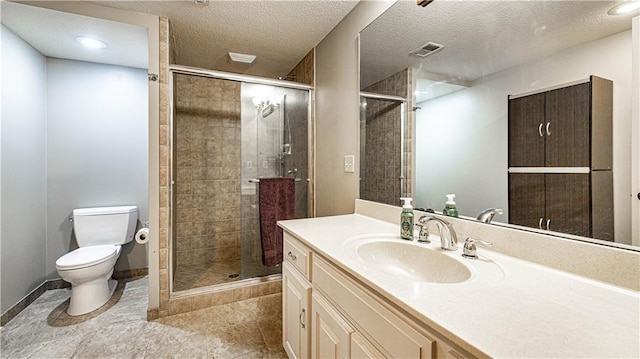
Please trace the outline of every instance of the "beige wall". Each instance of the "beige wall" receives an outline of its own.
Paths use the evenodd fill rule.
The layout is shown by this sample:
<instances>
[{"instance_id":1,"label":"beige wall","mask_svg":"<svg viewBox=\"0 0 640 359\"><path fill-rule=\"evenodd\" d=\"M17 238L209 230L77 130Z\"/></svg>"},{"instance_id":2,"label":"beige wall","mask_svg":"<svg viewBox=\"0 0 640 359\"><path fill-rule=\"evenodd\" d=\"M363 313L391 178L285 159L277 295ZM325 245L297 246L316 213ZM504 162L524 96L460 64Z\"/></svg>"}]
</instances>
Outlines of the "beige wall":
<instances>
[{"instance_id":1,"label":"beige wall","mask_svg":"<svg viewBox=\"0 0 640 359\"><path fill-rule=\"evenodd\" d=\"M316 170L318 174L316 181L316 215L321 216L354 213L354 200L358 197L359 187L358 162L359 158L359 56L358 37L360 31L392 5L395 1L361 1L316 47ZM344 155L356 155L356 168L354 173L344 173Z\"/></svg>"}]
</instances>

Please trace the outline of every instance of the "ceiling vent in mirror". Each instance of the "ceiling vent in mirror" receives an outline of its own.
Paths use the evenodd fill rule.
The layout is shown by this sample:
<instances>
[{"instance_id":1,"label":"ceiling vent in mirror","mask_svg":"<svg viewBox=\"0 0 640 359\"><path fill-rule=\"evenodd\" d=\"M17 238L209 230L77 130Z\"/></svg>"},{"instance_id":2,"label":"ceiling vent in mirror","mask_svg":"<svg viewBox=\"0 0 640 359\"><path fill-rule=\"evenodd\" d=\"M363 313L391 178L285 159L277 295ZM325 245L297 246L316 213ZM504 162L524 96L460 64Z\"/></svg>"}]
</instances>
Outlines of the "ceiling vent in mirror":
<instances>
[{"instance_id":1,"label":"ceiling vent in mirror","mask_svg":"<svg viewBox=\"0 0 640 359\"><path fill-rule=\"evenodd\" d=\"M410 54L422 57L425 57L432 54L436 52L444 47L443 45L432 42L429 42L425 44L410 52Z\"/></svg>"}]
</instances>

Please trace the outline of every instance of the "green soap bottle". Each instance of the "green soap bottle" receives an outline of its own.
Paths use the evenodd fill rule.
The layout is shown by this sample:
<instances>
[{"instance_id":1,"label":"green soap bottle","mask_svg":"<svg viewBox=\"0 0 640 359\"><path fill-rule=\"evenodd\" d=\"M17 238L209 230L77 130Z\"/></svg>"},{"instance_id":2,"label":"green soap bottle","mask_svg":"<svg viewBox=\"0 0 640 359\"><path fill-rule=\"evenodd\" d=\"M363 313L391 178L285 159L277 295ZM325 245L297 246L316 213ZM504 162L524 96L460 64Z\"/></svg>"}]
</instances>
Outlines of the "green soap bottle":
<instances>
[{"instance_id":1,"label":"green soap bottle","mask_svg":"<svg viewBox=\"0 0 640 359\"><path fill-rule=\"evenodd\" d=\"M409 240L413 240L413 233L414 223L413 225L414 219L413 208L411 204L412 198L400 198L403 202L401 217L400 230L400 234L402 239Z\"/></svg>"},{"instance_id":2,"label":"green soap bottle","mask_svg":"<svg viewBox=\"0 0 640 359\"><path fill-rule=\"evenodd\" d=\"M443 211L443 215L454 217L458 217L458 213L454 199L455 198L455 194L447 194L446 197L447 197L447 201L445 203L445 207Z\"/></svg>"}]
</instances>

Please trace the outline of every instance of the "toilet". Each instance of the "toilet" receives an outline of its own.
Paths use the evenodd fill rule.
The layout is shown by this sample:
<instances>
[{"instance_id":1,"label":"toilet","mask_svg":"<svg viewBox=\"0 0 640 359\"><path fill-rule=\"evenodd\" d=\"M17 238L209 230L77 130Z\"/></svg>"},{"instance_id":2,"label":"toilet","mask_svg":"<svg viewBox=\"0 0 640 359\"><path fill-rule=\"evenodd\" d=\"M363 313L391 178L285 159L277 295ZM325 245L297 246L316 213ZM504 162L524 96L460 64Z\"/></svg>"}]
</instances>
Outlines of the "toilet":
<instances>
[{"instance_id":1,"label":"toilet","mask_svg":"<svg viewBox=\"0 0 640 359\"><path fill-rule=\"evenodd\" d=\"M105 207L74 209L72 218L76 238L79 248L72 251L59 258L56 262L56 268L61 278L72 284L70 304L67 313L73 317L91 312L101 307L108 301L115 290L117 282L111 278L115 264L120 254L122 245L131 242L134 238L138 214L138 206L118 206L116 207Z\"/></svg>"}]
</instances>

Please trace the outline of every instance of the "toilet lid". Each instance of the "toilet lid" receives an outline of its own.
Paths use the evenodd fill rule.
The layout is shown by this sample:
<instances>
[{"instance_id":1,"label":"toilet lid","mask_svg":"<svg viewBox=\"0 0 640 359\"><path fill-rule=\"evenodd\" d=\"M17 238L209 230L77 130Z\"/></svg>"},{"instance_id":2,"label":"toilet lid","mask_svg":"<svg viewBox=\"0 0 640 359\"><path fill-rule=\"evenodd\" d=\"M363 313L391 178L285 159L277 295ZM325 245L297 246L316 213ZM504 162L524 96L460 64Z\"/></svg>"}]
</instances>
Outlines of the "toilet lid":
<instances>
[{"instance_id":1,"label":"toilet lid","mask_svg":"<svg viewBox=\"0 0 640 359\"><path fill-rule=\"evenodd\" d=\"M113 245L101 245L97 246L82 247L72 251L59 258L56 262L56 267L59 269L75 269L92 266L107 260L116 254L119 246Z\"/></svg>"}]
</instances>

